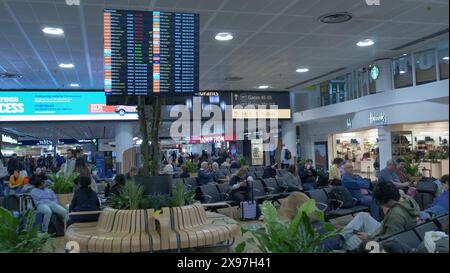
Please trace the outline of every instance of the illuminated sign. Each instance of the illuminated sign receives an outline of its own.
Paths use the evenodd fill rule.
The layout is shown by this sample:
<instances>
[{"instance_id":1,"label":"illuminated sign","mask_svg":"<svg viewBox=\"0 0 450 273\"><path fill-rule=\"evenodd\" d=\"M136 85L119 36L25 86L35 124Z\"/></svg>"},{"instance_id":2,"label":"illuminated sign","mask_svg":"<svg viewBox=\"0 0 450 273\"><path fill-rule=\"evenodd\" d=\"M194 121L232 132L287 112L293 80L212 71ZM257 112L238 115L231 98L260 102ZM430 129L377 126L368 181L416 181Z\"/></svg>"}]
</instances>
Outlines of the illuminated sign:
<instances>
[{"instance_id":1,"label":"illuminated sign","mask_svg":"<svg viewBox=\"0 0 450 273\"><path fill-rule=\"evenodd\" d=\"M1 142L13 144L17 144L18 142L16 138L13 138L13 137L2 133L1 136Z\"/></svg>"},{"instance_id":2,"label":"illuminated sign","mask_svg":"<svg viewBox=\"0 0 450 273\"><path fill-rule=\"evenodd\" d=\"M103 91L85 91L83 92L73 91L0 91L0 121L66 121L89 120L137 120L138 116L136 106L106 105L106 98Z\"/></svg>"},{"instance_id":3,"label":"illuminated sign","mask_svg":"<svg viewBox=\"0 0 450 273\"><path fill-rule=\"evenodd\" d=\"M383 112L378 113L374 112L370 112L369 120L370 124L383 124L387 123L387 119L385 113Z\"/></svg>"}]
</instances>

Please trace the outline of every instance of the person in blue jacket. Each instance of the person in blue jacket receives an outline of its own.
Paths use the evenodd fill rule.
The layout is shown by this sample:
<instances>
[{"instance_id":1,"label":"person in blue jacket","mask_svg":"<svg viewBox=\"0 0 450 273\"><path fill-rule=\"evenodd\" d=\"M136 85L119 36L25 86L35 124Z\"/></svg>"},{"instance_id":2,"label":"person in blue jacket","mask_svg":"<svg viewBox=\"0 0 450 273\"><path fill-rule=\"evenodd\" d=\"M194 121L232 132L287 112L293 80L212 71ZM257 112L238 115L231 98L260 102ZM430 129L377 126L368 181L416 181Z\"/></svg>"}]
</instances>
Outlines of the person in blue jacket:
<instances>
[{"instance_id":1,"label":"person in blue jacket","mask_svg":"<svg viewBox=\"0 0 450 273\"><path fill-rule=\"evenodd\" d=\"M100 207L100 203L98 198L97 193L90 188L91 182L91 178L86 176L79 178L79 183L80 187L75 191L74 196L69 207L69 212L78 212L95 211L99 211ZM99 214L89 214L85 215L70 215L68 221L67 226L77 222L89 222L98 220Z\"/></svg>"},{"instance_id":2,"label":"person in blue jacket","mask_svg":"<svg viewBox=\"0 0 450 273\"><path fill-rule=\"evenodd\" d=\"M356 205L362 205L369 206L371 210L372 217L378 221L380 221L380 209L378 205L377 205L369 191L370 185L371 182L362 178L361 176L353 174L353 166L350 162L344 165L344 174L341 179L342 185L348 189L352 195L352 196L356 201Z\"/></svg>"},{"instance_id":3,"label":"person in blue jacket","mask_svg":"<svg viewBox=\"0 0 450 273\"><path fill-rule=\"evenodd\" d=\"M200 186L205 185L209 183L214 181L213 178L213 177L209 169L208 162L204 161L201 163L201 167L199 171L198 170L198 175L197 179L198 183Z\"/></svg>"}]
</instances>

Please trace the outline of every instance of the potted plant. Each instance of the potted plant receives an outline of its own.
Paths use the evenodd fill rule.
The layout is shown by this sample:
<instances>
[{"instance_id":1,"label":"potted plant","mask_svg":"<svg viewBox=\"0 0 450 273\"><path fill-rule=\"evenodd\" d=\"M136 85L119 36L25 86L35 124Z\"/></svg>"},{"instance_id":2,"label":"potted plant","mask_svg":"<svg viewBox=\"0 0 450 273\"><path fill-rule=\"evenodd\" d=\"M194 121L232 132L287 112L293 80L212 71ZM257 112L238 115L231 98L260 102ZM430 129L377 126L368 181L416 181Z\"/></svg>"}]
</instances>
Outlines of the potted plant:
<instances>
[{"instance_id":1,"label":"potted plant","mask_svg":"<svg viewBox=\"0 0 450 273\"><path fill-rule=\"evenodd\" d=\"M37 253L42 252L44 247L50 239L50 235L46 233L39 234L39 226L35 224L35 213L32 209L27 211L17 219L11 212L0 206L0 253Z\"/></svg>"},{"instance_id":2,"label":"potted plant","mask_svg":"<svg viewBox=\"0 0 450 273\"><path fill-rule=\"evenodd\" d=\"M242 155L238 155L237 158L237 162L241 167L246 166L248 166L248 163L246 157L245 157Z\"/></svg>"},{"instance_id":3,"label":"potted plant","mask_svg":"<svg viewBox=\"0 0 450 273\"><path fill-rule=\"evenodd\" d=\"M198 174L198 166L197 166L189 159L190 160L186 160L184 164L187 167L188 171L189 172L191 177L196 177Z\"/></svg>"},{"instance_id":4,"label":"potted plant","mask_svg":"<svg viewBox=\"0 0 450 273\"><path fill-rule=\"evenodd\" d=\"M261 208L264 219L264 225L257 224L242 226L242 233L251 233L252 237L240 243L235 250L239 253L244 252L246 247L247 243L256 246L258 250L264 253L304 253L327 252L320 247L324 239L337 236L338 232L330 223L324 223L324 213L316 208L315 201L311 199L299 207L297 215L291 220L281 220L276 209L271 202L266 201L262 204ZM317 232L313 227L311 223L312 217L317 217L318 220L322 222L325 232L321 233Z\"/></svg>"},{"instance_id":5,"label":"potted plant","mask_svg":"<svg viewBox=\"0 0 450 273\"><path fill-rule=\"evenodd\" d=\"M421 178L420 165L419 163L414 163L411 159L407 158L405 158L405 169L407 173L413 177L414 181L418 181Z\"/></svg>"},{"instance_id":6,"label":"potted plant","mask_svg":"<svg viewBox=\"0 0 450 273\"><path fill-rule=\"evenodd\" d=\"M449 174L449 155L448 151L442 151L441 154L441 169L442 175Z\"/></svg>"},{"instance_id":7,"label":"potted plant","mask_svg":"<svg viewBox=\"0 0 450 273\"><path fill-rule=\"evenodd\" d=\"M53 183L49 186L55 193L60 204L64 206L70 203L73 197L73 191L75 184L75 180L78 178L79 174L75 172L73 172L70 176L66 178L62 175L50 175L50 179Z\"/></svg>"}]
</instances>

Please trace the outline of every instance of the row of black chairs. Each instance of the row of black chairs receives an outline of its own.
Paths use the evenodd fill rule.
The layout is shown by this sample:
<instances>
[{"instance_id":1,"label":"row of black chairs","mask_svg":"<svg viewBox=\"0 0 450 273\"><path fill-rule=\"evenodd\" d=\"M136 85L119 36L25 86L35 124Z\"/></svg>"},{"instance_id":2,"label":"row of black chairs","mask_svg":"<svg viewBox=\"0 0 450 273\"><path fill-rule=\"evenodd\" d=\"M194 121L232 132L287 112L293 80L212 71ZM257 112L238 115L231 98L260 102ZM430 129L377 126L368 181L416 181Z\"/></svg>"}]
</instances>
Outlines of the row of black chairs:
<instances>
[{"instance_id":1,"label":"row of black chairs","mask_svg":"<svg viewBox=\"0 0 450 273\"><path fill-rule=\"evenodd\" d=\"M333 199L331 195L331 191L332 187L323 187L325 188L316 189L305 192L309 197L315 200L317 205L325 214L325 219L331 219L340 217L348 215L353 215L360 212L364 211L368 211L371 209L367 206L361 205L356 205L350 208L342 208L342 201Z\"/></svg>"},{"instance_id":2,"label":"row of black chairs","mask_svg":"<svg viewBox=\"0 0 450 273\"><path fill-rule=\"evenodd\" d=\"M381 245L389 241L394 240L402 243L406 245L412 249L417 249L422 241L424 240L425 233L429 231L438 231L442 230L443 225L449 223L449 217L448 213L437 217L433 219L424 223L418 224L414 228L407 230L381 238L378 240Z\"/></svg>"}]
</instances>

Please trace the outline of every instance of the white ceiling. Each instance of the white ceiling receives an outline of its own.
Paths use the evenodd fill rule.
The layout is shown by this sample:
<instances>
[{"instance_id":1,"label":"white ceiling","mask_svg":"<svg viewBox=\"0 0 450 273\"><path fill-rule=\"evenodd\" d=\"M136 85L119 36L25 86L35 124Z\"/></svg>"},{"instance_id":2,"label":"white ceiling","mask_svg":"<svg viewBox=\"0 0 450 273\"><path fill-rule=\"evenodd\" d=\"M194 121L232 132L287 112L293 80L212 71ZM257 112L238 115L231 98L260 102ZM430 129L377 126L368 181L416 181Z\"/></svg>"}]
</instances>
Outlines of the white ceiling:
<instances>
[{"instance_id":1,"label":"white ceiling","mask_svg":"<svg viewBox=\"0 0 450 273\"><path fill-rule=\"evenodd\" d=\"M262 84L269 84L274 89L282 89L341 67L347 67L369 62L377 58L393 56L399 53L389 50L395 47L447 28L449 24L449 0L381 0L381 6L367 6L364 0L80 0L81 6L67 6L64 0L0 0L0 72L8 71L23 74L23 78L18 80L0 79L0 88L68 88L68 84L74 82L79 83L82 89L103 89L103 8L194 12L200 14L201 43L200 48L200 89L250 89ZM351 12L355 17L350 22L334 25L322 24L317 18L322 14L337 11ZM61 26L66 36L57 38L44 35L40 29L45 26ZM235 39L228 42L219 42L214 40L215 33L224 31L232 32ZM375 45L368 48L359 48L355 46L356 41L370 37L375 40ZM72 62L76 65L75 69L63 70L57 67L59 62ZM301 66L309 67L310 73L296 74L295 69ZM237 82L226 82L224 77L239 76L244 80Z\"/></svg>"}]
</instances>

